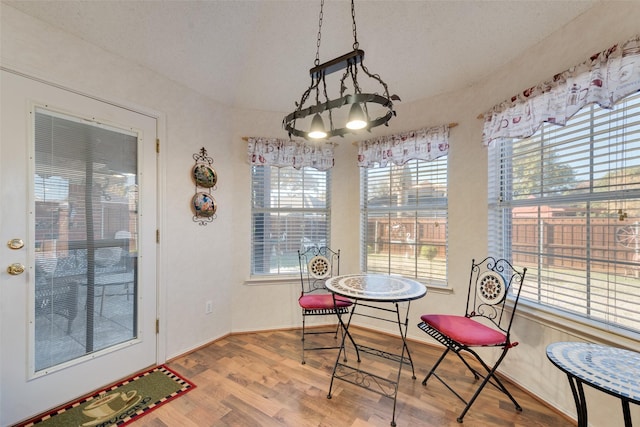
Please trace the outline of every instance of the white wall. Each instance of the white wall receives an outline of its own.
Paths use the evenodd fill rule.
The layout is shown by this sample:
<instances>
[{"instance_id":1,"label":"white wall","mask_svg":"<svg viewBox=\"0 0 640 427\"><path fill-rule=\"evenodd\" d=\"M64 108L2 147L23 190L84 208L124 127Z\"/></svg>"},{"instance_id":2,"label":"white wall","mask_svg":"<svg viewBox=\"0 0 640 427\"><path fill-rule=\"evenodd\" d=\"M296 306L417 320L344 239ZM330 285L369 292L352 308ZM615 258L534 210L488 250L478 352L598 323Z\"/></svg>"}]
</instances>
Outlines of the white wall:
<instances>
[{"instance_id":1,"label":"white wall","mask_svg":"<svg viewBox=\"0 0 640 427\"><path fill-rule=\"evenodd\" d=\"M4 66L110 100L160 112L163 137L161 153L162 193L161 287L167 307L163 320L167 357L173 357L231 332L299 326L296 283L248 284L250 244L249 168L245 161L244 136L284 136L280 125L284 113L232 110L183 87L33 19L3 4L1 11L1 62ZM451 130L449 164L449 283L454 293L431 292L413 305L409 337L427 340L415 326L421 313L450 309L458 314L463 305L470 258L487 255L486 150L480 142L482 123L476 116L512 95L586 59L590 55L640 32L640 2L603 2L504 67L499 74L485 78L481 84L411 104L397 103L398 117L392 120L390 128L377 129L377 133L390 133L453 122L460 124ZM573 417L575 410L566 378L546 360L545 348L550 342L581 337L559 326L547 327L531 316L518 318L514 332L521 343L504 362L504 373L529 390ZM359 270L359 204L356 150L349 139L339 141L333 184L332 243L342 250L341 271L347 273ZM213 194L219 204L218 219L205 227L192 223L188 202L194 190L189 175L193 154L204 146L215 161L214 166L219 174L218 190ZM623 425L618 402L600 393L588 391L591 426ZM214 300L214 314L204 315L205 300ZM423 373L433 361L416 360L419 373ZM609 336L609 342L621 342L622 338ZM636 407L631 409L635 419L640 417ZM638 342L626 340L628 346Z\"/></svg>"}]
</instances>

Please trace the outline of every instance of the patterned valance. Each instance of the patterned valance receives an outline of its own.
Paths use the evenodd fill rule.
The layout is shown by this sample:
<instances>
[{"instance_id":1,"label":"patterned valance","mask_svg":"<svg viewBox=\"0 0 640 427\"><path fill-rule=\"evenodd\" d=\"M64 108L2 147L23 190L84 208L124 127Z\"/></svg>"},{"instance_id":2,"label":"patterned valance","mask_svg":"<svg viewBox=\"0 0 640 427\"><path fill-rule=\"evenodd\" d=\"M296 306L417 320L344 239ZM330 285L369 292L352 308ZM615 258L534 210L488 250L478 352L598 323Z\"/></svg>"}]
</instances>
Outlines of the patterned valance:
<instances>
[{"instance_id":1,"label":"patterned valance","mask_svg":"<svg viewBox=\"0 0 640 427\"><path fill-rule=\"evenodd\" d=\"M304 167L310 167L320 170L328 170L334 166L334 148L335 144L331 142L319 142L297 141L286 139L255 137L251 137L247 139L248 143L247 160L252 165L282 167L291 166L297 169Z\"/></svg>"},{"instance_id":2,"label":"patterned valance","mask_svg":"<svg viewBox=\"0 0 640 427\"><path fill-rule=\"evenodd\" d=\"M417 159L422 160L433 160L448 154L449 145L448 141L449 131L449 125L444 125L380 137L358 142L358 166L363 167L385 167L389 162L398 165L402 165L411 160Z\"/></svg>"},{"instance_id":3,"label":"patterned valance","mask_svg":"<svg viewBox=\"0 0 640 427\"><path fill-rule=\"evenodd\" d=\"M640 36L636 36L625 42L615 45L606 50L594 55L584 62L556 75L551 79L528 89L516 95L509 100L495 106L484 115L483 143L487 145L494 139L503 137L510 138L524 138L532 135L539 129L543 122L548 122L562 125L585 105L594 103L603 108L611 108L619 99L640 90Z\"/></svg>"}]
</instances>

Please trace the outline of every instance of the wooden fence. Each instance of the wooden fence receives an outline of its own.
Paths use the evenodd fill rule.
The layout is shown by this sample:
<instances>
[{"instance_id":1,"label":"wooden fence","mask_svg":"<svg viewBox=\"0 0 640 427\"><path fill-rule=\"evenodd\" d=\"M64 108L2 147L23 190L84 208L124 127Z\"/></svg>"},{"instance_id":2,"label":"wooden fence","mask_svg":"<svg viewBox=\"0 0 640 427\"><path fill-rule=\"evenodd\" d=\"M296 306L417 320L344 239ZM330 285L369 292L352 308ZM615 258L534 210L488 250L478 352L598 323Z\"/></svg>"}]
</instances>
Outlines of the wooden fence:
<instances>
[{"instance_id":1,"label":"wooden fence","mask_svg":"<svg viewBox=\"0 0 640 427\"><path fill-rule=\"evenodd\" d=\"M608 263L615 262L625 266L627 272L636 274L640 268L640 218L626 218L623 222L610 218L591 218L588 226L586 218L551 218L539 219L535 218L514 218L512 225L512 248L515 263L523 265L537 265L537 253L548 254L543 261L546 267L577 269L586 269L586 258L591 259L591 268L606 272ZM373 237L374 245L373 252L385 252L389 250L393 254L402 254L408 251L420 255L423 247L436 247L438 252L434 257L444 257L446 246L446 220L437 219L422 219L417 223L411 219L396 218L392 221L371 219L368 225L369 236Z\"/></svg>"}]
</instances>

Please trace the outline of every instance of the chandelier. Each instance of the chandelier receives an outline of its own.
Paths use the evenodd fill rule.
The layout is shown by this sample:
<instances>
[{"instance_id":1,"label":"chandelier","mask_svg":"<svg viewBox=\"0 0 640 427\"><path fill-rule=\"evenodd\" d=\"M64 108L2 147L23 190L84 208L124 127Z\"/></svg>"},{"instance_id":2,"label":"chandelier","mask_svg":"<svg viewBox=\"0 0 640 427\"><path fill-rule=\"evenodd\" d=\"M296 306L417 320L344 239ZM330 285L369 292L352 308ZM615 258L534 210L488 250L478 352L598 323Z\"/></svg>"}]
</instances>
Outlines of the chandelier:
<instances>
[{"instance_id":1,"label":"chandelier","mask_svg":"<svg viewBox=\"0 0 640 427\"><path fill-rule=\"evenodd\" d=\"M296 102L296 109L283 119L283 125L289 136L293 135L307 139L323 139L374 128L381 125L386 125L395 114L392 101L401 99L396 95L389 95L387 84L376 74L370 73L364 65L364 51L359 48L356 26L354 0L351 0L351 9L353 40L353 51L321 64L319 57L320 50L324 0L321 1L316 55L314 65L310 70L311 83L302 96L300 102ZM326 76L341 70L345 70L339 80L339 98L329 99ZM378 92L368 93L363 92L358 81L359 70L378 88ZM327 130L325 123L328 118L329 126ZM334 126L334 116L338 125ZM315 105L313 102L313 93L315 97Z\"/></svg>"}]
</instances>

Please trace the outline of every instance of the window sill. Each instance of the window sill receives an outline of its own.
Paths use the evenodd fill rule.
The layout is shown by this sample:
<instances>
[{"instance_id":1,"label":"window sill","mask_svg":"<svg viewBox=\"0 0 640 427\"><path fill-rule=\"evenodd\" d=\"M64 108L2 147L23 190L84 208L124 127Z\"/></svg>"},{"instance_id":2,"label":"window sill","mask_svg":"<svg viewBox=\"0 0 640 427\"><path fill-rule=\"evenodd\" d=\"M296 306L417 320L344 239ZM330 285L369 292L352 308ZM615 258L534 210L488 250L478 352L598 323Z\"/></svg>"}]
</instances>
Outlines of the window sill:
<instances>
[{"instance_id":1,"label":"window sill","mask_svg":"<svg viewBox=\"0 0 640 427\"><path fill-rule=\"evenodd\" d=\"M293 283L299 283L300 279L299 275L282 275L278 276L262 277L258 276L250 277L244 281L244 285L251 286L261 286L284 285L289 285ZM427 292L447 294L452 294L454 289L446 285L430 285L426 282Z\"/></svg>"},{"instance_id":2,"label":"window sill","mask_svg":"<svg viewBox=\"0 0 640 427\"><path fill-rule=\"evenodd\" d=\"M578 340L597 343L619 347L623 347L635 351L640 351L640 334L634 332L582 318L578 316L541 306L525 299L520 299L518 310L518 315L552 329L565 333L574 337Z\"/></svg>"},{"instance_id":3,"label":"window sill","mask_svg":"<svg viewBox=\"0 0 640 427\"><path fill-rule=\"evenodd\" d=\"M280 275L282 276L259 277L260 276L251 277L243 282L244 284L250 286L260 286L283 285L289 285L293 283L299 283L300 279L299 275Z\"/></svg>"},{"instance_id":4,"label":"window sill","mask_svg":"<svg viewBox=\"0 0 640 427\"><path fill-rule=\"evenodd\" d=\"M447 285L429 285L428 283L424 283L427 288L427 293L449 294L453 294L454 290L450 287Z\"/></svg>"}]
</instances>

